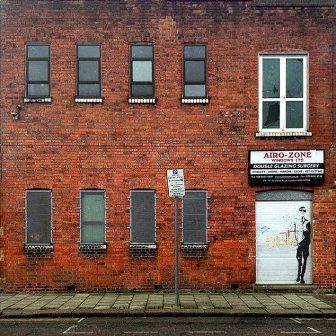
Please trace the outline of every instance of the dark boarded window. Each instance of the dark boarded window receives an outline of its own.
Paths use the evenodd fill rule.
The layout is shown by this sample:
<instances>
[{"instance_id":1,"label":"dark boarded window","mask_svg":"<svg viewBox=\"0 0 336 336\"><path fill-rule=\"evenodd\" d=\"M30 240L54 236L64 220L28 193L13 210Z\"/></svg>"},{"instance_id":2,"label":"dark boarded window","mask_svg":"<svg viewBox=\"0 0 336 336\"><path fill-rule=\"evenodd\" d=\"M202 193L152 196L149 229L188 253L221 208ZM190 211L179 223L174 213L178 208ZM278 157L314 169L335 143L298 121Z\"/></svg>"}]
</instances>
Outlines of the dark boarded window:
<instances>
[{"instance_id":1,"label":"dark boarded window","mask_svg":"<svg viewBox=\"0 0 336 336\"><path fill-rule=\"evenodd\" d=\"M208 220L207 218L208 214L207 207L207 190L186 190L186 194L183 198L182 205L182 214L183 244L207 244L207 224Z\"/></svg>"},{"instance_id":2,"label":"dark boarded window","mask_svg":"<svg viewBox=\"0 0 336 336\"><path fill-rule=\"evenodd\" d=\"M130 206L131 210L130 213L130 226L131 243L151 244L155 243L155 190L131 190L130 195Z\"/></svg>"},{"instance_id":3,"label":"dark boarded window","mask_svg":"<svg viewBox=\"0 0 336 336\"><path fill-rule=\"evenodd\" d=\"M35 44L31 43L26 45L26 96L31 98L46 97L50 97L50 46L46 44Z\"/></svg>"},{"instance_id":4,"label":"dark boarded window","mask_svg":"<svg viewBox=\"0 0 336 336\"><path fill-rule=\"evenodd\" d=\"M77 97L101 97L101 50L100 45L88 44L77 45Z\"/></svg>"},{"instance_id":5,"label":"dark boarded window","mask_svg":"<svg viewBox=\"0 0 336 336\"><path fill-rule=\"evenodd\" d=\"M132 98L150 98L154 97L154 78L153 74L154 66L154 52L153 45L146 45L139 44L131 46L131 86L130 90Z\"/></svg>"},{"instance_id":6,"label":"dark boarded window","mask_svg":"<svg viewBox=\"0 0 336 336\"><path fill-rule=\"evenodd\" d=\"M52 240L51 234L52 218L52 196L51 191L47 190L27 190L26 193L26 244L36 245L45 244L51 244Z\"/></svg>"},{"instance_id":7,"label":"dark boarded window","mask_svg":"<svg viewBox=\"0 0 336 336\"><path fill-rule=\"evenodd\" d=\"M105 201L105 190L82 190L80 194L81 206L81 215L80 219L81 223L80 225L81 231L81 240L80 240L82 244L101 244L105 243L105 228L106 224Z\"/></svg>"},{"instance_id":8,"label":"dark boarded window","mask_svg":"<svg viewBox=\"0 0 336 336\"><path fill-rule=\"evenodd\" d=\"M183 98L202 98L207 97L207 59L206 61L207 53L207 49L205 45L185 45L183 51L184 64L183 89Z\"/></svg>"}]
</instances>

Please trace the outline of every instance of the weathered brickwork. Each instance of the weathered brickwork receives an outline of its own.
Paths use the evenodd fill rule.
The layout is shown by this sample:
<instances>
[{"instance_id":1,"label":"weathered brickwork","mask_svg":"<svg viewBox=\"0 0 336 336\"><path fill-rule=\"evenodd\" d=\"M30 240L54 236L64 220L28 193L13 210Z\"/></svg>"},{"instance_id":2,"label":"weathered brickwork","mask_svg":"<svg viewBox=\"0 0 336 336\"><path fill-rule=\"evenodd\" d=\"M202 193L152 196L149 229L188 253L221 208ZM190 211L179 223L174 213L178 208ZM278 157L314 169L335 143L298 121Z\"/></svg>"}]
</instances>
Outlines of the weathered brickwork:
<instances>
[{"instance_id":1,"label":"weathered brickwork","mask_svg":"<svg viewBox=\"0 0 336 336\"><path fill-rule=\"evenodd\" d=\"M174 284L174 200L168 197L166 169L184 168L186 189L208 189L208 248L203 251L186 251L180 254L180 288L208 289L251 288L256 280L256 249L255 192L262 190L289 188L248 185L248 150L325 149L325 182L320 186L294 185L291 189L313 191L313 284L323 288L332 288L336 282L336 172L335 111L336 101L335 6L255 6L256 1L167 1L163 0L59 1L3 0L1 6L1 186L0 191L1 235L0 277L5 291L26 290L118 290L172 288ZM257 138L258 116L258 56L259 52L307 52L309 56L309 129L312 137L277 137ZM27 189L52 189L53 205L53 251L25 254L25 193ZM156 191L156 250L147 258L145 253L133 253L130 249L129 220L129 193L130 189L151 189ZM106 189L107 246L105 251L80 250L79 224L80 220L79 197L81 189ZM182 47L184 43L205 43L208 49L208 88L210 100L208 104L182 104ZM25 46L27 42L50 42L51 58L51 103L24 103L25 81ZM150 42L154 44L155 94L156 104L129 104L129 45L135 42ZM102 63L102 103L76 103L76 45L80 41L101 43ZM19 120L14 120L11 115L19 103L22 107Z\"/></svg>"}]
</instances>

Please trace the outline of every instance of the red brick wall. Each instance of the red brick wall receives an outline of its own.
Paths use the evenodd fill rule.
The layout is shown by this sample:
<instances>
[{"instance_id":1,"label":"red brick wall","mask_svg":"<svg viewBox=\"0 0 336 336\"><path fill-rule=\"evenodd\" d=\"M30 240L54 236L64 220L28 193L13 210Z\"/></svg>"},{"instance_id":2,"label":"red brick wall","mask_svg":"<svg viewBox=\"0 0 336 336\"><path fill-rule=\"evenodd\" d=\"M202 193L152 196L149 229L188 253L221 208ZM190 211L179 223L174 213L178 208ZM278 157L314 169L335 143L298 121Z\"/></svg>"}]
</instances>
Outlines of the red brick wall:
<instances>
[{"instance_id":1,"label":"red brick wall","mask_svg":"<svg viewBox=\"0 0 336 336\"><path fill-rule=\"evenodd\" d=\"M167 195L166 169L184 168L187 189L202 188L209 191L209 250L202 258L180 258L182 288L229 288L234 284L250 288L255 282L255 192L272 188L248 186L248 150L287 149L325 149L326 175L324 185L317 187L293 187L314 192L313 209L314 252L313 281L317 286L330 288L336 284L335 135L335 26L335 10L330 7L254 7L252 2L226 1L142 1L138 0L102 1L32 1L4 0L2 7L1 70L1 182L0 199L1 221L0 241L4 255L0 260L0 274L6 290L64 290L74 285L77 290L106 290L142 288L172 288L174 263L173 246L174 202ZM305 51L309 53L309 129L314 136L299 138L256 138L258 98L258 53L263 51L286 52ZM47 188L53 191L53 224L54 255L43 258L28 258L23 251L25 220L24 194L26 189ZM155 188L157 195L157 231L158 251L154 258L142 259L132 257L129 252L129 191L133 188ZM78 253L79 230L79 190L89 188L106 189L107 201L107 254L94 257L84 256ZM155 46L155 84L157 100L156 105L132 105L127 102L128 94L129 44L134 42L153 42ZM25 42L47 42L51 44L51 104L23 103ZM208 47L208 88L211 99L208 105L181 105L182 67L182 43L206 43ZM102 47L102 82L104 102L96 105L75 103L76 73L76 46L77 42L99 42ZM18 103L23 107L20 120L14 121L10 114Z\"/></svg>"}]
</instances>

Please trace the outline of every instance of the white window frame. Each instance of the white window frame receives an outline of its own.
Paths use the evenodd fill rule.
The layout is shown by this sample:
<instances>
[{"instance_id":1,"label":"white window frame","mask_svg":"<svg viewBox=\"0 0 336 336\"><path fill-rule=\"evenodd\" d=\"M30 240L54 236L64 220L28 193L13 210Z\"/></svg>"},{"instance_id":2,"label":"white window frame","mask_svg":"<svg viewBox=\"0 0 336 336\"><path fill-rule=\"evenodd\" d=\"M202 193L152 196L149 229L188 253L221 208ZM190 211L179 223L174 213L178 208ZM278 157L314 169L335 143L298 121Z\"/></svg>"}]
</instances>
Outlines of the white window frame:
<instances>
[{"instance_id":1,"label":"white window frame","mask_svg":"<svg viewBox=\"0 0 336 336\"><path fill-rule=\"evenodd\" d=\"M80 191L79 199L80 203L80 227L79 225L80 233L80 244L83 245L99 245L106 244L107 229L106 204L106 190L102 189L83 189L81 190ZM93 243L85 242L82 241L82 193L98 193L96 192L100 192L104 194L104 242L97 242Z\"/></svg>"},{"instance_id":2,"label":"white window frame","mask_svg":"<svg viewBox=\"0 0 336 336\"><path fill-rule=\"evenodd\" d=\"M299 136L301 135L310 136L312 132L308 132L309 115L308 106L308 53L278 54L271 54L259 54L258 75L259 89L258 122L259 136L270 134L275 135L287 135ZM303 98L286 98L286 59L294 59L299 58L303 58ZM280 59L280 93L279 98L262 98L263 90L263 59ZM280 106L280 128L263 128L262 119L263 115L262 110L263 103L269 101L278 101ZM303 101L303 128L286 128L286 103L293 101Z\"/></svg>"}]
</instances>

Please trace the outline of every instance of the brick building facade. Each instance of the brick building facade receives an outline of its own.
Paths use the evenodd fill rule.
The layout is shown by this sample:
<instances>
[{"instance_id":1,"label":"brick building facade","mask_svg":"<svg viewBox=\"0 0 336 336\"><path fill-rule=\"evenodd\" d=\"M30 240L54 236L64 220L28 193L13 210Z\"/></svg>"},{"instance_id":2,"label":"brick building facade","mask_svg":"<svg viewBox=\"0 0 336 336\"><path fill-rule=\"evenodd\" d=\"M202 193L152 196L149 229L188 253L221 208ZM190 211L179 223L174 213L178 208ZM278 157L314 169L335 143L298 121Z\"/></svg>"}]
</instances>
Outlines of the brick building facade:
<instances>
[{"instance_id":1,"label":"brick building facade","mask_svg":"<svg viewBox=\"0 0 336 336\"><path fill-rule=\"evenodd\" d=\"M174 200L168 196L166 170L177 168L184 169L186 196L180 203L180 288L208 289L249 288L256 284L312 284L321 288L333 288L336 283L336 177L335 108L336 102L335 1L276 1L174 1L164 0L48 1L4 0L1 4L1 109L0 268L1 288L6 291L25 290L91 290L169 289L174 287Z\"/></svg>"}]
</instances>

